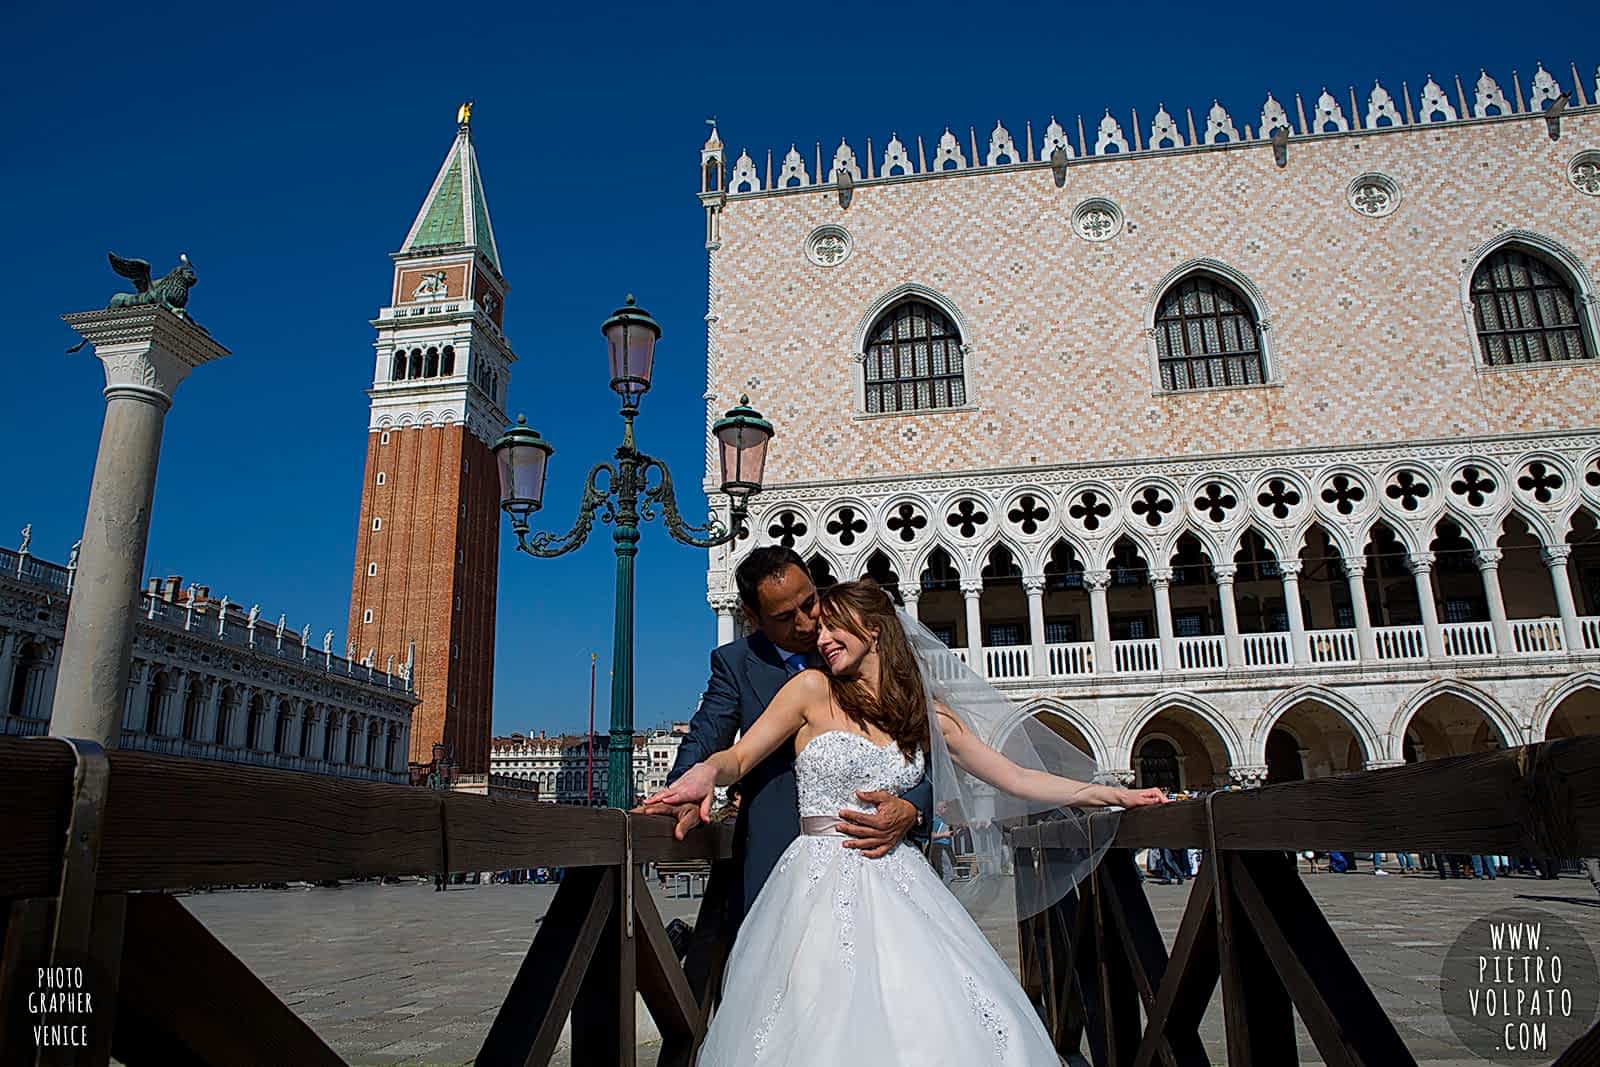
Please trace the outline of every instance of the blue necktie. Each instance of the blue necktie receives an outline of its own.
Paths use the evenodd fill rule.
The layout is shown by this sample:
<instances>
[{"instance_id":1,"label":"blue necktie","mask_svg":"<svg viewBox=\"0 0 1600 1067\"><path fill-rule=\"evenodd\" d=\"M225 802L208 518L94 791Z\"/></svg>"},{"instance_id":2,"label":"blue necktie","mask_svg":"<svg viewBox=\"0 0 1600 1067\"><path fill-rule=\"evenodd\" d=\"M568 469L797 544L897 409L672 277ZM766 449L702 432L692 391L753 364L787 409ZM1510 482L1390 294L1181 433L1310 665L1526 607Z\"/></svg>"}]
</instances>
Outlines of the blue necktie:
<instances>
[{"instance_id":1,"label":"blue necktie","mask_svg":"<svg viewBox=\"0 0 1600 1067\"><path fill-rule=\"evenodd\" d=\"M800 653L797 653L786 656L785 659L789 675L792 676L801 672L806 668L806 656Z\"/></svg>"}]
</instances>

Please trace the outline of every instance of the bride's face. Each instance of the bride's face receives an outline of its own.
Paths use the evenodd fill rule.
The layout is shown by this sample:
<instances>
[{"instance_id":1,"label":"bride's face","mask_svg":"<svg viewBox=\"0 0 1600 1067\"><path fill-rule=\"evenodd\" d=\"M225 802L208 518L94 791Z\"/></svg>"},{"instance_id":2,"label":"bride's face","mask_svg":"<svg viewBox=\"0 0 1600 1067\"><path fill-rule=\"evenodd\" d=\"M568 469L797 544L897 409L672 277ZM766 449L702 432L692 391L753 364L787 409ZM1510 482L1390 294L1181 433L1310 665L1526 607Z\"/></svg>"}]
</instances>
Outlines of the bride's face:
<instances>
[{"instance_id":1,"label":"bride's face","mask_svg":"<svg viewBox=\"0 0 1600 1067\"><path fill-rule=\"evenodd\" d=\"M829 672L837 676L850 676L859 672L863 662L871 650L870 643L849 630L831 625L824 620L819 625L817 641L818 652L828 666Z\"/></svg>"}]
</instances>

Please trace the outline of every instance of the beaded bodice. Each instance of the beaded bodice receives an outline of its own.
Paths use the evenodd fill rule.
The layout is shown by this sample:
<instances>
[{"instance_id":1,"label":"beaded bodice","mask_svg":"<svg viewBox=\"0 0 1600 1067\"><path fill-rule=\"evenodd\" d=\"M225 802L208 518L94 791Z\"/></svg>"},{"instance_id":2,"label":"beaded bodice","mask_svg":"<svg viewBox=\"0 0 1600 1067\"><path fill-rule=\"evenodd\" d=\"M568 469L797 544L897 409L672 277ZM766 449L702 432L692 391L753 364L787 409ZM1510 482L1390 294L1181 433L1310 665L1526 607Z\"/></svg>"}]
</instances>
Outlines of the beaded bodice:
<instances>
[{"instance_id":1,"label":"beaded bodice","mask_svg":"<svg viewBox=\"0 0 1600 1067\"><path fill-rule=\"evenodd\" d=\"M814 736L796 758L795 766L800 816L832 815L842 809L871 810L856 797L857 791L881 791L900 795L918 784L923 775L924 759L920 748L912 760L907 761L896 744L879 746L863 735L845 730L830 730Z\"/></svg>"}]
</instances>

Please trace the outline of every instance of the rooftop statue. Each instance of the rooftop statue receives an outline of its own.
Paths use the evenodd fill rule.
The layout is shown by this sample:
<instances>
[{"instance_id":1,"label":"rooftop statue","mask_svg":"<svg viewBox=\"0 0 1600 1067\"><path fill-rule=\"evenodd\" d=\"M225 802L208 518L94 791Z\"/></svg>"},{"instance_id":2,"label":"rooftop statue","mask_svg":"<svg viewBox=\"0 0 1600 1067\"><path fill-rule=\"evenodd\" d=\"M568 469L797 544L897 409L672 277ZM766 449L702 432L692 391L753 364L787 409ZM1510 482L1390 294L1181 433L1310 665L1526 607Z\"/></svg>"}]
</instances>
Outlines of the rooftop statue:
<instances>
[{"instance_id":1,"label":"rooftop statue","mask_svg":"<svg viewBox=\"0 0 1600 1067\"><path fill-rule=\"evenodd\" d=\"M109 263L116 273L133 281L136 293L119 292L112 296L107 308L116 308L149 304L158 304L180 314L184 314L190 288L197 284L197 276L186 254L180 254L180 264L159 280L152 281L150 263L141 259L127 259L108 252Z\"/></svg>"}]
</instances>

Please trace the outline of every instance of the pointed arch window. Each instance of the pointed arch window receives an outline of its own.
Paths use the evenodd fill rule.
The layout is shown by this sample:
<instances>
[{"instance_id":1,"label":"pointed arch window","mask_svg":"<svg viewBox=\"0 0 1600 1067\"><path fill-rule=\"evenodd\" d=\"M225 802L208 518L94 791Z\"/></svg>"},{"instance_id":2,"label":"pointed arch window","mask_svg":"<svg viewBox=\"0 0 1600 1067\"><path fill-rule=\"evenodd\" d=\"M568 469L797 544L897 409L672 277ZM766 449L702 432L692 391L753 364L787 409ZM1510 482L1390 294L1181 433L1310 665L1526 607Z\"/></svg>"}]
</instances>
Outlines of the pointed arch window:
<instances>
[{"instance_id":1,"label":"pointed arch window","mask_svg":"<svg viewBox=\"0 0 1600 1067\"><path fill-rule=\"evenodd\" d=\"M1482 359L1488 367L1589 359L1595 354L1583 332L1579 292L1567 272L1548 259L1525 248L1511 244L1494 251L1477 266L1471 284L1472 303Z\"/></svg>"},{"instance_id":2,"label":"pointed arch window","mask_svg":"<svg viewBox=\"0 0 1600 1067\"><path fill-rule=\"evenodd\" d=\"M1265 384L1267 374L1255 308L1237 288L1210 274L1194 274L1178 280L1165 291L1159 301L1154 324L1161 388L1171 391Z\"/></svg>"},{"instance_id":3,"label":"pointed arch window","mask_svg":"<svg viewBox=\"0 0 1600 1067\"><path fill-rule=\"evenodd\" d=\"M872 324L865 348L865 410L869 413L914 411L965 406L967 402L963 341L949 317L930 303L919 300L907 300L889 309Z\"/></svg>"}]
</instances>

